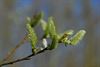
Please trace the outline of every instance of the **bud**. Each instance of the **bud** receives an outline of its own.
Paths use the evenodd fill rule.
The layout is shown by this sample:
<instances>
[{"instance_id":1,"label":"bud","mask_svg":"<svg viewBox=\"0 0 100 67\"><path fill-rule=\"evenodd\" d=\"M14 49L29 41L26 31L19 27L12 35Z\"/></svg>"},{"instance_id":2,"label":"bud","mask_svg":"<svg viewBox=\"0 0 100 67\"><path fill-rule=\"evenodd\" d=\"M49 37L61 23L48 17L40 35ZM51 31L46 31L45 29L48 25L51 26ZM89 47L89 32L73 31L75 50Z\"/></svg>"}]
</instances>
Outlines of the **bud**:
<instances>
[{"instance_id":1,"label":"bud","mask_svg":"<svg viewBox=\"0 0 100 67\"><path fill-rule=\"evenodd\" d=\"M70 40L70 44L73 45L74 45L78 44L81 39L82 41L82 39L86 33L86 31L85 30L81 30L75 34Z\"/></svg>"},{"instance_id":2,"label":"bud","mask_svg":"<svg viewBox=\"0 0 100 67\"><path fill-rule=\"evenodd\" d=\"M48 47L47 46L47 40L44 38L42 42L44 48Z\"/></svg>"},{"instance_id":3,"label":"bud","mask_svg":"<svg viewBox=\"0 0 100 67\"><path fill-rule=\"evenodd\" d=\"M37 38L36 34L34 30L28 22L26 25L26 26L28 33L28 38L32 46L33 51L35 48L35 46L37 42Z\"/></svg>"}]
</instances>

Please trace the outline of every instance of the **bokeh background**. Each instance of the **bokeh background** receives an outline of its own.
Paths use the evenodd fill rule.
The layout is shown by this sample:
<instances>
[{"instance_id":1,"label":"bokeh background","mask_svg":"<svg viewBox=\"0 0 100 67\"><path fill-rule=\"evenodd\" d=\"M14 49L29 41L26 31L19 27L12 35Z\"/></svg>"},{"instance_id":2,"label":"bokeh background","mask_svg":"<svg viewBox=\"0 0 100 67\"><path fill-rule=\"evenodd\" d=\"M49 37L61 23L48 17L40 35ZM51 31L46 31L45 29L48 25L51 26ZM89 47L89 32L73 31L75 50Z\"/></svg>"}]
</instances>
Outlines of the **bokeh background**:
<instances>
[{"instance_id":1,"label":"bokeh background","mask_svg":"<svg viewBox=\"0 0 100 67\"><path fill-rule=\"evenodd\" d=\"M71 46L65 47L64 45L60 45L57 49L51 51L47 51L32 58L31 60L27 61L20 62L12 65L4 66L5 67L100 67L100 0L0 0L0 60L2 60L11 49L16 46L19 42L24 36L26 32L25 25L27 16L31 17L35 14L41 11L43 11L45 14L44 20L45 19L46 21L49 16L53 16L55 17L56 25L58 32L60 33L70 29L77 31L81 29L85 29L87 32L87 33L84 39L76 46ZM25 43L25 45L21 46L15 53L12 59L10 60L9 61L24 57L30 54L31 54L31 46L28 44L30 43ZM36 29L38 36L42 33L41 32L39 28L36 28Z\"/></svg>"}]
</instances>

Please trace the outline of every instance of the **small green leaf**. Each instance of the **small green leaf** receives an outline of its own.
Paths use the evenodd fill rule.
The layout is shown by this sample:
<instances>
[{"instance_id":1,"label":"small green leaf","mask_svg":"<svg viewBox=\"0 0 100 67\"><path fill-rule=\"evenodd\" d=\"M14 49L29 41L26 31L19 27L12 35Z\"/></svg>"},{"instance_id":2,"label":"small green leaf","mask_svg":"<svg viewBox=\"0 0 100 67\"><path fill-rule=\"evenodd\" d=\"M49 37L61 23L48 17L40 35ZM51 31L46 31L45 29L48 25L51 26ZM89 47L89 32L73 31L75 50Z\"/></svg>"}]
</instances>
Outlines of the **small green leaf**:
<instances>
[{"instance_id":1,"label":"small green leaf","mask_svg":"<svg viewBox=\"0 0 100 67\"><path fill-rule=\"evenodd\" d=\"M26 26L28 33L28 38L31 43L33 51L35 48L35 46L37 42L37 37L34 30L28 22L26 25Z\"/></svg>"},{"instance_id":2,"label":"small green leaf","mask_svg":"<svg viewBox=\"0 0 100 67\"><path fill-rule=\"evenodd\" d=\"M86 33L86 31L85 30L81 30L75 34L70 40L70 44L73 45L74 45L78 44L81 39L83 38Z\"/></svg>"}]
</instances>

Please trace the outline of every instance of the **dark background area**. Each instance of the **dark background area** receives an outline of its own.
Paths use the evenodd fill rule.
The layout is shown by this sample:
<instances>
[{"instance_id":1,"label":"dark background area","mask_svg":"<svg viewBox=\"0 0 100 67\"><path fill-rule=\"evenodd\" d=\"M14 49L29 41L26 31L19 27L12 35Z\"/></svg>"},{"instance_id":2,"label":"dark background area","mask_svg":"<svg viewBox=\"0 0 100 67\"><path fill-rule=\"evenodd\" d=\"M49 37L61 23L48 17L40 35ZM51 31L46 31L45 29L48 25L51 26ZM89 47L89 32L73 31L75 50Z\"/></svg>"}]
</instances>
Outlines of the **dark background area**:
<instances>
[{"instance_id":1,"label":"dark background area","mask_svg":"<svg viewBox=\"0 0 100 67\"><path fill-rule=\"evenodd\" d=\"M87 33L84 39L76 46L70 46L66 47L62 45L61 45L56 49L51 51L47 51L32 58L31 60L27 61L20 62L12 65L6 66L4 67L100 67L100 0L0 0L0 60L2 60L11 49L16 46L19 42L24 36L26 32L25 25L27 16L31 17L35 14L41 11L43 11L45 14L45 19L46 21L49 16L54 16L56 21L56 26L59 33L63 32L70 29L77 31L81 29L85 29L87 32ZM21 46L16 52L11 60L27 56L27 55L31 54L31 46L28 44L30 43L25 43L25 45ZM38 37L41 32L37 27L37 31Z\"/></svg>"}]
</instances>

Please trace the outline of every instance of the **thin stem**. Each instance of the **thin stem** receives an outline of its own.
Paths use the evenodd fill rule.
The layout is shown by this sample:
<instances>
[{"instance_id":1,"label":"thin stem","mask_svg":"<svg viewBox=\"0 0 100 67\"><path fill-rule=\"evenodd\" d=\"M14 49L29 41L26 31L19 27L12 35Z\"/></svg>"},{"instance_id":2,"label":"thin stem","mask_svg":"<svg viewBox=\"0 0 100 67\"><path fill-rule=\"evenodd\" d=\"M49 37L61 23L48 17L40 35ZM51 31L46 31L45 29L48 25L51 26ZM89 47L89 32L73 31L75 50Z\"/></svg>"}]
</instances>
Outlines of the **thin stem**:
<instances>
[{"instance_id":1,"label":"thin stem","mask_svg":"<svg viewBox=\"0 0 100 67\"><path fill-rule=\"evenodd\" d=\"M12 58L13 54L15 53L17 49L23 45L27 38L27 34L15 47L15 48L12 49L1 62L2 63Z\"/></svg>"},{"instance_id":2,"label":"thin stem","mask_svg":"<svg viewBox=\"0 0 100 67\"><path fill-rule=\"evenodd\" d=\"M19 59L9 62L1 64L0 63L0 67L7 65L13 64L19 62L26 60L30 60L32 56L38 55L39 54L49 49L46 48L42 50L34 54L34 53L31 54L23 58Z\"/></svg>"}]
</instances>

